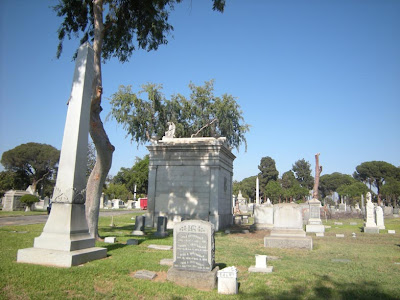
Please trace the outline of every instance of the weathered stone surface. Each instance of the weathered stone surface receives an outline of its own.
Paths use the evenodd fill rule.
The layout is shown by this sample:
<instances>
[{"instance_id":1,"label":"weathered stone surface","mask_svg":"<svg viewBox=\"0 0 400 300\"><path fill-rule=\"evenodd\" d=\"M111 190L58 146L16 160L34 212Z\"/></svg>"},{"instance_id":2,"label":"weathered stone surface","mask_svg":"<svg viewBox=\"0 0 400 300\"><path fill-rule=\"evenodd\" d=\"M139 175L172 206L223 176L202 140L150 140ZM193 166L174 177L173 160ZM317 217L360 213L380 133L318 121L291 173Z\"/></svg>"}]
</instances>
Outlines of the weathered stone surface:
<instances>
[{"instance_id":1,"label":"weathered stone surface","mask_svg":"<svg viewBox=\"0 0 400 300\"><path fill-rule=\"evenodd\" d=\"M396 233L395 230L388 230L388 234L395 234Z\"/></svg>"},{"instance_id":2,"label":"weathered stone surface","mask_svg":"<svg viewBox=\"0 0 400 300\"><path fill-rule=\"evenodd\" d=\"M164 216L159 216L157 219L157 231L155 234L155 236L160 237L165 237L169 235L167 231L167 224L168 218Z\"/></svg>"},{"instance_id":3,"label":"weathered stone surface","mask_svg":"<svg viewBox=\"0 0 400 300\"><path fill-rule=\"evenodd\" d=\"M384 217L382 208L379 206L378 205L375 209L376 220L376 224L379 229L385 229L384 221Z\"/></svg>"},{"instance_id":4,"label":"weathered stone surface","mask_svg":"<svg viewBox=\"0 0 400 300\"><path fill-rule=\"evenodd\" d=\"M181 270L177 269L173 267L168 270L167 275L167 280L183 286L187 286L202 290L211 290L216 288L217 282L217 272L219 269L218 265L212 271L206 272L197 272Z\"/></svg>"},{"instance_id":5,"label":"weathered stone surface","mask_svg":"<svg viewBox=\"0 0 400 300\"><path fill-rule=\"evenodd\" d=\"M336 234L336 237L339 238L344 238L344 234Z\"/></svg>"},{"instance_id":6,"label":"weathered stone surface","mask_svg":"<svg viewBox=\"0 0 400 300\"><path fill-rule=\"evenodd\" d=\"M324 232L316 232L316 237L324 237Z\"/></svg>"},{"instance_id":7,"label":"weathered stone surface","mask_svg":"<svg viewBox=\"0 0 400 300\"><path fill-rule=\"evenodd\" d=\"M290 203L283 203L279 204L274 204L274 229L299 229L303 230L303 220L302 215L301 208L298 204Z\"/></svg>"},{"instance_id":8,"label":"weathered stone surface","mask_svg":"<svg viewBox=\"0 0 400 300\"><path fill-rule=\"evenodd\" d=\"M174 263L174 268L181 270L199 272L208 272L213 270L215 261L214 228L213 224L205 221L195 220L189 220L176 224L174 227L174 239L173 243Z\"/></svg>"},{"instance_id":9,"label":"weathered stone surface","mask_svg":"<svg viewBox=\"0 0 400 300\"><path fill-rule=\"evenodd\" d=\"M379 228L375 226L376 227L364 227L363 230L364 233L379 233Z\"/></svg>"},{"instance_id":10,"label":"weathered stone surface","mask_svg":"<svg viewBox=\"0 0 400 300\"><path fill-rule=\"evenodd\" d=\"M217 273L218 281L218 293L221 294L236 294L238 293L237 272L238 272L236 268L233 265L232 267L228 267L218 271Z\"/></svg>"},{"instance_id":11,"label":"weathered stone surface","mask_svg":"<svg viewBox=\"0 0 400 300\"><path fill-rule=\"evenodd\" d=\"M135 278L149 280L153 280L157 275L156 273L151 271L145 270L139 270L141 271L137 271L133 277Z\"/></svg>"},{"instance_id":12,"label":"weathered stone surface","mask_svg":"<svg viewBox=\"0 0 400 300\"><path fill-rule=\"evenodd\" d=\"M8 211L23 210L24 208L24 204L20 202L20 198L24 195L29 194L29 192L20 190L12 190L8 191L4 194L2 211Z\"/></svg>"},{"instance_id":13,"label":"weathered stone surface","mask_svg":"<svg viewBox=\"0 0 400 300\"><path fill-rule=\"evenodd\" d=\"M313 233L321 233L325 232L325 228L324 225L307 224L306 227L306 232Z\"/></svg>"},{"instance_id":14,"label":"weathered stone surface","mask_svg":"<svg viewBox=\"0 0 400 300\"><path fill-rule=\"evenodd\" d=\"M373 204L371 200L371 194L369 191L367 194L366 215L365 220L364 227L363 229L365 233L379 233L379 229L376 224L375 213L375 209Z\"/></svg>"}]
</instances>

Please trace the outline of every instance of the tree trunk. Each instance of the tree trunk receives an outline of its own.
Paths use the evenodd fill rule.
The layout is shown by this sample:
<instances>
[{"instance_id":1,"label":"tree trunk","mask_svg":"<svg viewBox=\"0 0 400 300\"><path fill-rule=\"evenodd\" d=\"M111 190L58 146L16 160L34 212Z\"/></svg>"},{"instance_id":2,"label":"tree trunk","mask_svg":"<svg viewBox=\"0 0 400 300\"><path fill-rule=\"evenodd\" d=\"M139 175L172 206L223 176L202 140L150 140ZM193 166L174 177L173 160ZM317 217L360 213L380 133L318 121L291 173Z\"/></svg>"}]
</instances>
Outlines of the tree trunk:
<instances>
[{"instance_id":1,"label":"tree trunk","mask_svg":"<svg viewBox=\"0 0 400 300\"><path fill-rule=\"evenodd\" d=\"M318 154L315 154L315 159L316 163L315 168L315 178L313 190L313 199L318 199L318 193L319 181L320 175L322 171L322 166L319 166L319 157L320 153L316 153Z\"/></svg>"},{"instance_id":2,"label":"tree trunk","mask_svg":"<svg viewBox=\"0 0 400 300\"><path fill-rule=\"evenodd\" d=\"M103 0L93 0L94 22L95 26L94 31L94 41L93 45L94 53L94 70L95 74L94 78L91 104L90 123L90 134L96 149L97 154L95 165L88 179L86 191L86 218L91 236L99 240L98 229L98 224L100 203L100 199L104 182L112 164L112 156L115 149L111 143L104 129L103 124L100 118L101 107L102 89L101 56L104 31L103 18Z\"/></svg>"}]
</instances>

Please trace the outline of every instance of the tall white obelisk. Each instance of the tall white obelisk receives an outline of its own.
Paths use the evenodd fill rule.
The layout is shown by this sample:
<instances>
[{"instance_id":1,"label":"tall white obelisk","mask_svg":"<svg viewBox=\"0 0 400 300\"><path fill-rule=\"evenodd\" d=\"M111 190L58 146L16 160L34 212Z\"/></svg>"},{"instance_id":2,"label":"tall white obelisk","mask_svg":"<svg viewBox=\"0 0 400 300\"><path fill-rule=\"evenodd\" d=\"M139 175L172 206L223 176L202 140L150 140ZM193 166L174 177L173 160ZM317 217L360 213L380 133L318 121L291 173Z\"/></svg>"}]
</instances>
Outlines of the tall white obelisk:
<instances>
[{"instance_id":1,"label":"tall white obelisk","mask_svg":"<svg viewBox=\"0 0 400 300\"><path fill-rule=\"evenodd\" d=\"M41 235L34 240L34 248L18 249L17 262L68 267L81 264L89 261L106 257L107 253L106 248L95 247L95 239L90 236L85 215L85 195L88 141L91 95L94 76L94 51L87 42L79 48L76 63L70 99L68 103L68 108L56 184L53 195L51 212Z\"/></svg>"},{"instance_id":2,"label":"tall white obelisk","mask_svg":"<svg viewBox=\"0 0 400 300\"><path fill-rule=\"evenodd\" d=\"M259 205L260 205L259 189L259 179L257 175L256 180L256 204Z\"/></svg>"}]
</instances>

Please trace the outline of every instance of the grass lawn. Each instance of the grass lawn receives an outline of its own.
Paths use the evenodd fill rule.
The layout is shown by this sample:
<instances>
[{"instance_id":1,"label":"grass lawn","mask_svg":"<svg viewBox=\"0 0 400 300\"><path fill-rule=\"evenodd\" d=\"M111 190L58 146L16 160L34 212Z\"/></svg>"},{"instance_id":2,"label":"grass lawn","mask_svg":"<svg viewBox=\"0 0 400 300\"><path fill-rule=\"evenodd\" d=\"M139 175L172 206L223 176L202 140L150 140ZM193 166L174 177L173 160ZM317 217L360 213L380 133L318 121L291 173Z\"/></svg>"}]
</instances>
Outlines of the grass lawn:
<instances>
[{"instance_id":1,"label":"grass lawn","mask_svg":"<svg viewBox=\"0 0 400 300\"><path fill-rule=\"evenodd\" d=\"M21 216L32 215L43 215L47 214L47 210L37 210L33 211L27 211L29 212L21 211L0 211L0 218L3 217Z\"/></svg>"},{"instance_id":2,"label":"grass lawn","mask_svg":"<svg viewBox=\"0 0 400 300\"><path fill-rule=\"evenodd\" d=\"M191 288L181 287L166 281L166 273L169 267L160 265L159 261L164 258L172 258L172 251L153 250L146 247L150 244L173 245L173 236L159 239L154 237L151 230L145 237L131 237L130 232L134 229L132 217L139 214L134 213L114 217L115 227L110 229L111 217L100 217L100 233L104 236L117 236L117 244L97 243L97 246L108 248L108 258L69 268L48 267L16 263L16 254L18 249L32 247L34 237L41 235L44 224L34 225L0 227L0 299L7 299L188 299L400 299L400 219L385 219L386 230L382 230L380 234L368 234L360 233L363 221L359 219L330 220L324 225L331 225L322 238L313 237L314 251L297 250L267 249L263 245L264 230L247 234L239 233L226 234L218 231L215 236L216 250L216 263L221 267L234 265L238 268L239 294L228 296L218 294L216 289L210 292L200 291ZM246 270L255 263L255 254L264 254L276 257L267 264L274 266L274 272L269 274L250 273ZM144 269L157 272L158 276L152 281L136 279L131 276L135 271ZM130 238L141 240L138 246L128 246L124 243ZM387 233L387 229L397 230L395 235ZM345 238L336 238L336 233L343 233ZM335 221L343 222L343 225L334 225ZM352 238L352 232L356 232L357 238ZM359 225L348 225L355 221Z\"/></svg>"}]
</instances>

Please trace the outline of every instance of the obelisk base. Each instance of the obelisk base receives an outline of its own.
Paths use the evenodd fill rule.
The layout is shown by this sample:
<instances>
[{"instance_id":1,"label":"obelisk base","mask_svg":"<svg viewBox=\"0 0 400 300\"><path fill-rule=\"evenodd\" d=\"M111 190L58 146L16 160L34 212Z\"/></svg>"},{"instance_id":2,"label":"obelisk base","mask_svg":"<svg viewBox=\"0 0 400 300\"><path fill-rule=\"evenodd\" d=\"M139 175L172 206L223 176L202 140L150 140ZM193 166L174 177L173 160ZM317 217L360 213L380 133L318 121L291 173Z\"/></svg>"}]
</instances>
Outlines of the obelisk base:
<instances>
[{"instance_id":1,"label":"obelisk base","mask_svg":"<svg viewBox=\"0 0 400 300\"><path fill-rule=\"evenodd\" d=\"M107 249L103 248L95 247L95 239L90 236L85 216L85 208L84 204L57 203L53 203L51 212L41 235L35 239L33 248L19 249L17 255L17 262L64 267L69 267L81 264L90 261L107 257Z\"/></svg>"}]
</instances>

